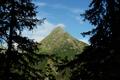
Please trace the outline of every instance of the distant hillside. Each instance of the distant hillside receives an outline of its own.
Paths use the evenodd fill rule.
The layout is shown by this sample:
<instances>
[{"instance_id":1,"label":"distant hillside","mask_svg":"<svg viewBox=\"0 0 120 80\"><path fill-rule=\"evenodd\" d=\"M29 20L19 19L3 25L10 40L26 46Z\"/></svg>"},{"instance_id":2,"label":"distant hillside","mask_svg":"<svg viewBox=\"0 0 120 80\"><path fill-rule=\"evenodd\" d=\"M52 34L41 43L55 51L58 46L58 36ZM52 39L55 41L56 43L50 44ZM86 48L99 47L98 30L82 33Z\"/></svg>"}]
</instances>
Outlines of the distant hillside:
<instances>
[{"instance_id":1,"label":"distant hillside","mask_svg":"<svg viewBox=\"0 0 120 80\"><path fill-rule=\"evenodd\" d=\"M54 29L46 38L41 41L41 45L39 45L40 53L49 54L49 55L54 54L55 54L59 57L63 59L66 57L68 57L68 59L72 59L74 55L79 54L83 51L84 47L88 45L87 44L83 42L76 39L66 32L65 32L63 28L59 27L58 27Z\"/></svg>"}]
</instances>

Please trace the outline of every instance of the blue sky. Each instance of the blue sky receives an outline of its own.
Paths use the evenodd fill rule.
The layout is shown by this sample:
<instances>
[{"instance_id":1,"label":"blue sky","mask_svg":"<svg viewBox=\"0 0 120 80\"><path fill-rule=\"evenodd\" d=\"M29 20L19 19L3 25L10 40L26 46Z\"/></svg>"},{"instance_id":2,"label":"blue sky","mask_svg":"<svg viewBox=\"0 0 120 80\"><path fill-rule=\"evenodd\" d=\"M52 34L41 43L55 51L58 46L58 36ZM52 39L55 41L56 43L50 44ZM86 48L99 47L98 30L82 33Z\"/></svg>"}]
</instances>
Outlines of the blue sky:
<instances>
[{"instance_id":1,"label":"blue sky","mask_svg":"<svg viewBox=\"0 0 120 80\"><path fill-rule=\"evenodd\" d=\"M37 25L37 28L33 30L34 31L27 33L29 32L24 32L24 34L28 35L31 39L35 39L35 41L40 41L49 34L52 30L58 26L60 26L64 28L66 32L67 32L73 36L74 37L80 40L84 41L88 43L89 36L85 37L81 37L83 36L79 33L84 32L90 30L93 28L92 25L90 25L87 21L85 22L81 21L83 20L83 17L79 16L84 12L84 10L88 9L88 8L90 1L91 0L34 0L35 5L39 6L38 7L37 10L38 14L37 12L37 18L41 19L42 18L47 18L43 25Z\"/></svg>"}]
</instances>

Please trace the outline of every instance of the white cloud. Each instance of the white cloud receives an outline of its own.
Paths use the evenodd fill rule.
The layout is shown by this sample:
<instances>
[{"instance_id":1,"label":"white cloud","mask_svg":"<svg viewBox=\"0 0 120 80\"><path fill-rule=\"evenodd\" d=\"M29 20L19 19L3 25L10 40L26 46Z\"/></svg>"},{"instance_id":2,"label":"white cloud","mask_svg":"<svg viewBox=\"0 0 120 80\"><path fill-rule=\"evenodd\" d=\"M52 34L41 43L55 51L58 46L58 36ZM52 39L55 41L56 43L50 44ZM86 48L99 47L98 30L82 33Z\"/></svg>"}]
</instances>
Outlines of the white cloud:
<instances>
[{"instance_id":1,"label":"white cloud","mask_svg":"<svg viewBox=\"0 0 120 80\"><path fill-rule=\"evenodd\" d=\"M53 32L51 31L57 27L61 27L64 28L64 24L58 24L56 25L51 23L46 20L44 23L45 24L39 25L37 25L37 29L36 27L32 32L30 31L25 31L24 30L23 35L26 36L31 39L35 39L33 40L39 42L42 40L47 36L51 33L49 32Z\"/></svg>"},{"instance_id":2,"label":"white cloud","mask_svg":"<svg viewBox=\"0 0 120 80\"><path fill-rule=\"evenodd\" d=\"M55 26L63 28L66 26L63 24L58 24Z\"/></svg>"}]
</instances>

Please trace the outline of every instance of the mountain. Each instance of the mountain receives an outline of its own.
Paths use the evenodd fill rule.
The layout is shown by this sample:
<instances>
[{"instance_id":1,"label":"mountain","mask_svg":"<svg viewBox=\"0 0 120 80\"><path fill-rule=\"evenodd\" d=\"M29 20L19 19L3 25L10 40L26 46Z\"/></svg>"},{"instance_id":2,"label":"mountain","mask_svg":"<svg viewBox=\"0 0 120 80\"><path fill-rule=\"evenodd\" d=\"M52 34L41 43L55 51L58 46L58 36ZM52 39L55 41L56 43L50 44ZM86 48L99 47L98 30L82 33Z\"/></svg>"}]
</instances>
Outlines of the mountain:
<instances>
[{"instance_id":1,"label":"mountain","mask_svg":"<svg viewBox=\"0 0 120 80\"><path fill-rule=\"evenodd\" d=\"M43 72L45 73L45 79L43 80L71 80L69 79L70 77L70 70L69 68L65 68L63 71L59 71L58 68L60 67L56 65L63 64L61 65L65 64L74 59L76 54L78 54L82 53L82 50L83 52L85 46L89 46L87 44L83 42L76 39L69 34L70 33L65 32L63 28L62 27L58 27L56 28L45 38L40 42L40 45L38 45L39 49L39 53L41 54L48 55L48 57L44 58L44 59L38 66L42 71Z\"/></svg>"},{"instance_id":2,"label":"mountain","mask_svg":"<svg viewBox=\"0 0 120 80\"><path fill-rule=\"evenodd\" d=\"M76 39L69 34L70 33L65 32L63 28L62 27L58 27L56 28L44 39L40 42L41 44L40 46L39 44L40 53L49 54L47 55L55 54L62 59L64 59L66 56L70 61L70 59L74 59L73 58L76 54L80 54L83 50L86 45L87 47L87 44L83 42Z\"/></svg>"}]
</instances>

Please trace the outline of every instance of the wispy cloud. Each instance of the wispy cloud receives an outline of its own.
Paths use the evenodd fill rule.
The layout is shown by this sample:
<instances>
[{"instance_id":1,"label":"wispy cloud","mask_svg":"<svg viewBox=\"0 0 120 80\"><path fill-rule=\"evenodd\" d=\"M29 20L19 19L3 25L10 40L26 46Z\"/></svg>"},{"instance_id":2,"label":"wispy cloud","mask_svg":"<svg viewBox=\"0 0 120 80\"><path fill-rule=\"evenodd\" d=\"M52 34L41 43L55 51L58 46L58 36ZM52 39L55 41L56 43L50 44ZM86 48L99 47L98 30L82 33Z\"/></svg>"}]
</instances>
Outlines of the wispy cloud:
<instances>
[{"instance_id":1,"label":"wispy cloud","mask_svg":"<svg viewBox=\"0 0 120 80\"><path fill-rule=\"evenodd\" d=\"M47 20L52 19L56 19L56 16L55 18L54 14L43 11L39 11L41 12L37 13L37 18L39 19L43 18L47 18Z\"/></svg>"},{"instance_id":2,"label":"wispy cloud","mask_svg":"<svg viewBox=\"0 0 120 80\"><path fill-rule=\"evenodd\" d=\"M61 23L56 25L58 27L65 28L65 25Z\"/></svg>"},{"instance_id":3,"label":"wispy cloud","mask_svg":"<svg viewBox=\"0 0 120 80\"><path fill-rule=\"evenodd\" d=\"M44 7L47 6L47 3L43 2L33 2L37 5L36 6L40 7Z\"/></svg>"},{"instance_id":4,"label":"wispy cloud","mask_svg":"<svg viewBox=\"0 0 120 80\"><path fill-rule=\"evenodd\" d=\"M75 14L79 14L83 13L83 10L78 8L69 7L61 4L54 4L52 5L48 5L51 7L55 9L64 9L71 12Z\"/></svg>"},{"instance_id":5,"label":"wispy cloud","mask_svg":"<svg viewBox=\"0 0 120 80\"><path fill-rule=\"evenodd\" d=\"M34 39L34 41L40 42L42 40L47 36L51 33L49 32L53 32L51 31L57 27L62 27L62 28L66 26L63 24L57 24L57 25L49 22L49 21L46 20L44 23L45 24L39 25L36 26L38 27L31 32L29 31L25 31L24 30L23 35L29 37L30 39Z\"/></svg>"},{"instance_id":6,"label":"wispy cloud","mask_svg":"<svg viewBox=\"0 0 120 80\"><path fill-rule=\"evenodd\" d=\"M65 6L67 5L59 4L60 3L54 4L48 4L44 2L35 2L36 5L40 7L45 7L46 6L50 8L57 9L63 9L71 12L75 14L79 14L83 13L83 9L76 8Z\"/></svg>"},{"instance_id":7,"label":"wispy cloud","mask_svg":"<svg viewBox=\"0 0 120 80\"><path fill-rule=\"evenodd\" d=\"M37 3L39 7L43 6L47 6L47 8L51 8L57 10L61 11L59 10L65 10L65 11L70 13L70 16L74 16L75 21L76 20L81 24L83 24L84 23L82 19L80 18L80 14L81 14L85 11L83 9L72 7L68 7L67 5L59 4L60 3L54 4L48 4L44 2L37 2ZM40 16L50 18L55 19L54 15L50 13L43 11L42 10L39 14ZM77 16L77 17L76 18L76 16Z\"/></svg>"},{"instance_id":8,"label":"wispy cloud","mask_svg":"<svg viewBox=\"0 0 120 80\"><path fill-rule=\"evenodd\" d=\"M66 6L61 4L53 4L48 6L54 9L65 9L69 10L70 9Z\"/></svg>"},{"instance_id":9,"label":"wispy cloud","mask_svg":"<svg viewBox=\"0 0 120 80\"><path fill-rule=\"evenodd\" d=\"M39 6L43 7L47 5L48 4L44 2L41 2L40 1Z\"/></svg>"},{"instance_id":10,"label":"wispy cloud","mask_svg":"<svg viewBox=\"0 0 120 80\"><path fill-rule=\"evenodd\" d=\"M72 12L76 14L80 14L84 12L82 9L74 8L72 8L71 11Z\"/></svg>"}]
</instances>

